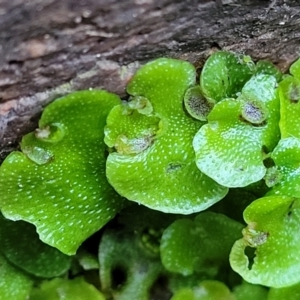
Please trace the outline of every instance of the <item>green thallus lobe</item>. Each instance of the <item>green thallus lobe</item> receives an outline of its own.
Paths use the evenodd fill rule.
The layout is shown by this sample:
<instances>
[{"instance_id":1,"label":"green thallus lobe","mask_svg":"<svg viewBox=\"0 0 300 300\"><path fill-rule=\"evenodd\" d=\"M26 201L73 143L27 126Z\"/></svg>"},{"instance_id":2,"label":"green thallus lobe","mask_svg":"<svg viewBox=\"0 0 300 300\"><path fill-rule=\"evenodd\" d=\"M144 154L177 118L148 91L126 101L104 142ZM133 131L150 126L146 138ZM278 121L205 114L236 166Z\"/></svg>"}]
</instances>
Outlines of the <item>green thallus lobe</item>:
<instances>
[{"instance_id":1,"label":"green thallus lobe","mask_svg":"<svg viewBox=\"0 0 300 300\"><path fill-rule=\"evenodd\" d=\"M300 245L299 240L296 236L299 229L300 213L299 199L282 196L269 196L257 200L251 203L244 211L244 218L248 225L243 232L244 238L235 242L230 255L230 261L232 268L242 276L247 281L256 284L260 284L279 288L291 285L300 281L299 271L300 265L300 260L297 254L300 250ZM254 249L254 258L248 257L245 253L248 246Z\"/></svg>"},{"instance_id":2,"label":"green thallus lobe","mask_svg":"<svg viewBox=\"0 0 300 300\"><path fill-rule=\"evenodd\" d=\"M227 188L222 187L198 170L194 163L194 155L191 140L203 123L189 117L183 109L183 103L184 95L188 88L195 85L195 70L193 66L186 62L170 59L159 59L143 66L131 80L127 88L128 93L133 96L134 101L143 97L146 107L152 108L141 112L141 107L135 103L130 102L116 107L109 114L105 131L105 141L108 146L113 148L117 151L110 153L107 159L107 166L106 173L109 181L118 193L130 200L138 202L151 208L165 212L187 214L205 209L224 197L227 192Z\"/></svg>"},{"instance_id":3,"label":"green thallus lobe","mask_svg":"<svg viewBox=\"0 0 300 300\"><path fill-rule=\"evenodd\" d=\"M46 108L39 123L40 129L23 137L21 144L22 152L12 152L1 165L0 172L0 205L3 215L7 218L13 220L23 220L35 225L42 241L70 255L75 253L80 244L110 220L122 207L122 200L108 184L105 174L105 151L106 147L103 142L103 130L108 112L121 102L118 97L105 91L81 91L57 100Z\"/></svg>"},{"instance_id":4,"label":"green thallus lobe","mask_svg":"<svg viewBox=\"0 0 300 300\"><path fill-rule=\"evenodd\" d=\"M262 150L265 147L270 150L274 148L279 138L279 100L276 94L276 78L270 75L258 74L252 77L244 86L240 94L236 99L230 98L222 100L216 104L211 112L208 116L208 124L203 125L195 136L193 142L196 155L196 163L199 169L204 173L215 180L220 184L229 187L243 187L258 181L264 177L266 170L263 162L264 158Z\"/></svg>"},{"instance_id":5,"label":"green thallus lobe","mask_svg":"<svg viewBox=\"0 0 300 300\"><path fill-rule=\"evenodd\" d=\"M223 51L218 51L211 55L206 61L201 73L200 81L200 85L203 93L206 98L218 102L225 98L230 98L236 96L236 93L240 92L245 83L250 79L254 72L253 63L249 58L242 55Z\"/></svg>"},{"instance_id":6,"label":"green thallus lobe","mask_svg":"<svg viewBox=\"0 0 300 300\"><path fill-rule=\"evenodd\" d=\"M181 280L183 287L175 291L173 299L198 299L200 295L233 299L245 299L216 281L203 281L220 275L230 248L242 231L243 238L235 242L230 255L230 262L233 269L249 282L275 287L270 293L270 300L281 295L280 288L299 282L299 242L297 238L299 229L299 168L300 138L299 134L300 60L293 64L282 82L282 75L272 64L262 61L256 64L247 56L221 51L215 53L207 60L201 73L199 86L195 81L195 69L190 63L171 59L158 59L142 67L130 81L127 90L131 96L128 102L121 102L118 97L105 91L79 92L58 100L45 109L39 129L23 138L21 145L22 152L13 152L0 167L0 208L5 217L12 220L4 222L0 236L3 246L0 250L3 255L1 262L5 272L0 279L0 297L12 291L11 276L18 272L17 278L28 295L32 282L31 278L9 265L8 261L26 271L40 277L57 276L69 269L69 258L55 249L40 242L30 224L11 221L22 220L34 224L42 241L68 254L74 254L80 244L110 220L122 207L122 200L107 183L106 178L120 195L154 209L166 212L188 214L206 209L224 197L230 187L247 187L247 192L254 192L249 185L264 179L269 189L268 194L251 203L243 212L247 227L241 230L242 225L222 215L209 212L200 214L194 221L174 215L170 218L165 214L148 219L149 210L141 214L144 222L133 216L140 211L134 206L121 213L120 222L126 224L127 229L121 232L108 228L102 237L99 254L102 289L114 295L115 299L127 299L138 294L141 299L148 299L148 290L162 274L175 278L173 273L189 274L192 279ZM62 289L69 293L72 284L67 280L47 282L32 293L33 299L43 299ZM111 276L117 263L126 270L128 276L121 290L114 287ZM21 242L31 239L37 249L24 247L24 252L15 250L16 238L23 229L24 233ZM83 282L84 288L90 291L92 296L102 299L102 295ZM239 293L244 295L248 289L253 291L253 285L241 285ZM107 162L103 137L110 150ZM261 299L266 299L265 291L258 290ZM294 292L282 288L282 296ZM24 299L20 290L16 298ZM47 267L49 259L56 262ZM221 210L229 214L227 206ZM253 200L244 201L243 207ZM139 273L146 266L148 271ZM236 196L238 202L241 196Z\"/></svg>"}]
</instances>

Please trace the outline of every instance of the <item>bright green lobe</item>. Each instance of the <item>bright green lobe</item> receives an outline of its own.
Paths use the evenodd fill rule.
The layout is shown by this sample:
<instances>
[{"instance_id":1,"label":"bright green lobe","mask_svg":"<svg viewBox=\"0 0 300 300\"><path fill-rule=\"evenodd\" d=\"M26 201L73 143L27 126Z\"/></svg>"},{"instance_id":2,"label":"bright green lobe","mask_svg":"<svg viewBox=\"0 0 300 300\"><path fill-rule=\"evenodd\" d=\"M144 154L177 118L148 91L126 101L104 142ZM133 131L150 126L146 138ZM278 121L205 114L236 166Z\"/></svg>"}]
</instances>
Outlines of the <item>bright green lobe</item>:
<instances>
[{"instance_id":1,"label":"bright green lobe","mask_svg":"<svg viewBox=\"0 0 300 300\"><path fill-rule=\"evenodd\" d=\"M231 267L247 281L251 283L269 286L278 288L292 285L300 281L300 259L298 254L300 250L299 228L300 220L300 200L296 198L280 196L271 196L256 200L248 206L244 212L244 218L248 225L243 231L244 238L237 241L233 247L230 256Z\"/></svg>"},{"instance_id":2,"label":"bright green lobe","mask_svg":"<svg viewBox=\"0 0 300 300\"><path fill-rule=\"evenodd\" d=\"M9 264L5 257L0 254L0 299L4 299L23 300L27 299L29 293L33 284L33 280L27 275L20 270Z\"/></svg>"},{"instance_id":3,"label":"bright green lobe","mask_svg":"<svg viewBox=\"0 0 300 300\"><path fill-rule=\"evenodd\" d=\"M202 127L195 137L193 143L196 154L196 162L199 169L221 184L230 187L234 187L245 186L253 182L260 180L265 174L265 168L262 161L261 143L257 137L257 132L251 135L251 125L246 124L239 119L241 108L241 104L237 101L229 99L218 103L209 118L210 123ZM224 115L225 111L227 115Z\"/></svg>"},{"instance_id":4,"label":"bright green lobe","mask_svg":"<svg viewBox=\"0 0 300 300\"><path fill-rule=\"evenodd\" d=\"M151 208L165 212L187 214L205 209L224 197L227 192L226 188L222 187L200 172L195 165L192 144L193 137L202 123L188 116L183 109L183 100L186 90L195 83L195 68L187 62L170 59L159 59L142 67L134 76L128 86L127 91L135 97L144 97L150 102L153 109L151 113L140 113L138 109L130 111L126 105L114 108L108 116L105 132L105 141L109 147L113 148L117 151L109 154L107 161L107 177L109 181L119 194L130 200L135 201ZM129 102L128 106L134 107Z\"/></svg>"},{"instance_id":5,"label":"bright green lobe","mask_svg":"<svg viewBox=\"0 0 300 300\"><path fill-rule=\"evenodd\" d=\"M194 138L193 145L196 155L196 162L199 169L204 173L222 185L229 187L243 187L258 181L264 177L266 169L263 163L264 156L263 149L265 146L269 151L274 148L279 138L278 118L279 102L275 90L276 81L274 77L268 75L260 74L255 76L245 85L239 98L235 99L225 99L217 103L208 117L208 124L203 125ZM252 121L264 115L261 123Z\"/></svg>"},{"instance_id":6,"label":"bright green lobe","mask_svg":"<svg viewBox=\"0 0 300 300\"><path fill-rule=\"evenodd\" d=\"M21 146L23 152L12 152L3 163L0 169L0 208L5 217L12 220L23 220L35 225L42 241L56 248L69 255L74 254L81 243L110 220L122 206L122 200L108 184L105 174L105 151L106 147L103 141L106 116L112 107L120 103L119 97L104 91L81 91L57 100L46 108L39 123L40 129L25 136L22 141Z\"/></svg>"},{"instance_id":7,"label":"bright green lobe","mask_svg":"<svg viewBox=\"0 0 300 300\"><path fill-rule=\"evenodd\" d=\"M218 102L225 98L236 97L237 92L240 92L245 83L250 79L254 72L255 66L251 59L249 60L247 56L240 55L229 52L220 51L212 54L206 61L201 73L200 80L200 85L204 94L207 98Z\"/></svg>"}]
</instances>

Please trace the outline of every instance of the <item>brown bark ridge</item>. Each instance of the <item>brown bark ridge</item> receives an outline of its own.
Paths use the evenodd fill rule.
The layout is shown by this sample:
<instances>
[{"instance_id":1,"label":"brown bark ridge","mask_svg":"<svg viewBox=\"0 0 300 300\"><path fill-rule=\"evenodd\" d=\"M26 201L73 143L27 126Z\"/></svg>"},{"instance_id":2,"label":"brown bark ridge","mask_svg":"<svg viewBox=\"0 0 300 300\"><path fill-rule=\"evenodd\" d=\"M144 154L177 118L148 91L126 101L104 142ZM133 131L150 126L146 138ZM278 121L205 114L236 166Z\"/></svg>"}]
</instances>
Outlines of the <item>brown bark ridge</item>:
<instances>
[{"instance_id":1,"label":"brown bark ridge","mask_svg":"<svg viewBox=\"0 0 300 300\"><path fill-rule=\"evenodd\" d=\"M251 55L255 59L269 59L284 71L300 54L300 3L296 0L276 0L270 1L252 0L121 0L0 0L0 161L12 150L17 148L18 143L23 135L37 126L37 120L43 108L54 99L75 90L93 88L104 88L125 97L125 84L140 64L157 57L174 57L190 61L200 68L206 58L214 48L231 50Z\"/></svg>"}]
</instances>

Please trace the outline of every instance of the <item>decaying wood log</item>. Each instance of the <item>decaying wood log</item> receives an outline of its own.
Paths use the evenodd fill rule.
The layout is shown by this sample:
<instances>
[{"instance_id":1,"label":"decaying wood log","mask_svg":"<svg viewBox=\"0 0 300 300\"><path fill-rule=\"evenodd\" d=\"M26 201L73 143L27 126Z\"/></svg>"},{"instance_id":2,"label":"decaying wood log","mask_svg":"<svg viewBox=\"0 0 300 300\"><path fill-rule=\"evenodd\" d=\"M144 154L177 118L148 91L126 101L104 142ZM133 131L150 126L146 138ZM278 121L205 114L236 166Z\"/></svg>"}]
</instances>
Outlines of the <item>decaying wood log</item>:
<instances>
[{"instance_id":1,"label":"decaying wood log","mask_svg":"<svg viewBox=\"0 0 300 300\"><path fill-rule=\"evenodd\" d=\"M188 60L200 68L208 55L216 48L231 50L251 55L255 59L269 59L284 71L300 54L300 5L298 0L275 0L271 1L255 0L201 0L65 0L61 1L49 0L0 0L0 161L13 149L17 148L21 136L37 126L37 120L43 108L54 99L75 90L91 88L104 88L125 97L125 85L139 65L151 59L163 56Z\"/></svg>"}]
</instances>

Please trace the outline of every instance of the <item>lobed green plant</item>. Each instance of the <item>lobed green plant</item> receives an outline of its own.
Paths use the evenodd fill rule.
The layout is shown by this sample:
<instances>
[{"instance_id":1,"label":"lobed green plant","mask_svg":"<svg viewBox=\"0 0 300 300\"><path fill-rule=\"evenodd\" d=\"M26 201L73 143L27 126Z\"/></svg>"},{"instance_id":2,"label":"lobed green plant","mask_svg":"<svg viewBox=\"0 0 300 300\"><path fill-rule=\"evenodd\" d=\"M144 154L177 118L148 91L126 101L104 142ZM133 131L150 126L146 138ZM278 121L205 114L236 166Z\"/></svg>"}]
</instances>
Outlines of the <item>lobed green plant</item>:
<instances>
[{"instance_id":1,"label":"lobed green plant","mask_svg":"<svg viewBox=\"0 0 300 300\"><path fill-rule=\"evenodd\" d=\"M211 55L202 68L199 83L194 65L184 61L161 58L148 63L138 70L127 85L128 99L122 100L116 95L102 90L80 91L58 99L45 108L37 129L23 137L19 151L11 152L0 167L0 299L31 300L93 299L140 300L154 299L191 300L219 299L238 300L256 299L261 300L294 299L300 292L300 237L300 124L300 59L290 67L290 74L283 74L268 61L253 62L249 56L219 50Z\"/></svg>"}]
</instances>

